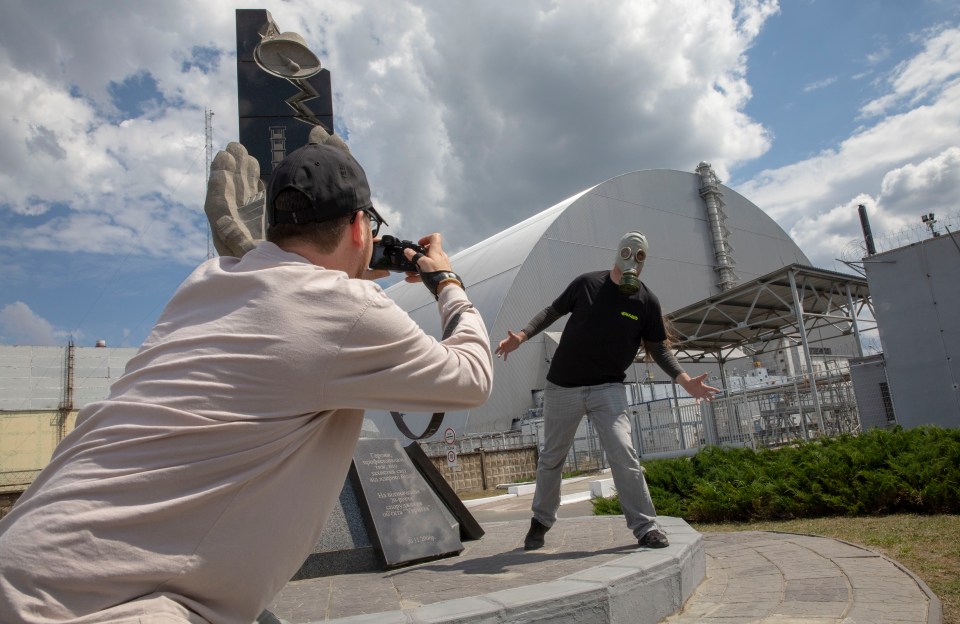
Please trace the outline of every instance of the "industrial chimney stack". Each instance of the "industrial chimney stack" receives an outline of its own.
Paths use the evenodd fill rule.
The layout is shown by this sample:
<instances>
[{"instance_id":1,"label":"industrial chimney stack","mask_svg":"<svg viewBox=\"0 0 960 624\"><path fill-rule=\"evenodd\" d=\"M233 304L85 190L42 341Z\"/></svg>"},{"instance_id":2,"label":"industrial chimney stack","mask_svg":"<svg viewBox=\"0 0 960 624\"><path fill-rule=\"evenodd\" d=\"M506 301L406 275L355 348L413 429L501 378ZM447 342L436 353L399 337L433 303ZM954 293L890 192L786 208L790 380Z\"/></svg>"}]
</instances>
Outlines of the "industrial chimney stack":
<instances>
[{"instance_id":1,"label":"industrial chimney stack","mask_svg":"<svg viewBox=\"0 0 960 624\"><path fill-rule=\"evenodd\" d=\"M858 211L866 246L867 254L869 256L876 254L876 250L869 221L866 210L866 206L863 204L858 204Z\"/></svg>"}]
</instances>

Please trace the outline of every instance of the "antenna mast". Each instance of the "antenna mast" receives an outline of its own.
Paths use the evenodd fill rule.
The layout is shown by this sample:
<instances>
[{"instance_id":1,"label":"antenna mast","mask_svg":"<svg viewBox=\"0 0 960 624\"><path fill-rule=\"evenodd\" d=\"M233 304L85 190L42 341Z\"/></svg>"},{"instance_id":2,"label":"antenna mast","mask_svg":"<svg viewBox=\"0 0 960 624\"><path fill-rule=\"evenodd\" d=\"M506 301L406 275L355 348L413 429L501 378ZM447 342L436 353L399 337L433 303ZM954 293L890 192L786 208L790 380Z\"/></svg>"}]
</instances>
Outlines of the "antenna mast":
<instances>
[{"instance_id":1,"label":"antenna mast","mask_svg":"<svg viewBox=\"0 0 960 624\"><path fill-rule=\"evenodd\" d=\"M214 112L205 108L205 141L206 157L205 180L205 187L209 182L210 173L213 156L213 142L212 119ZM208 227L207 234L207 259L213 258L213 254L212 233L210 227Z\"/></svg>"}]
</instances>

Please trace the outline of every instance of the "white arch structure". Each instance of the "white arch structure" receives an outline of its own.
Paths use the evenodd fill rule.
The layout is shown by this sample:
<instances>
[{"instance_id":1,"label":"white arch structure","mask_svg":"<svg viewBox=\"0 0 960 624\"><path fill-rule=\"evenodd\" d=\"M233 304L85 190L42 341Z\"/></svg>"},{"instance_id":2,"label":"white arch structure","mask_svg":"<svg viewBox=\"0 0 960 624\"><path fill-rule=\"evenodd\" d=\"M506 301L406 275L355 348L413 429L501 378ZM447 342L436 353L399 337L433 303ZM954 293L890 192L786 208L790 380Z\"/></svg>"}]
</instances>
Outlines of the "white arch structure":
<instances>
[{"instance_id":1,"label":"white arch structure","mask_svg":"<svg viewBox=\"0 0 960 624\"><path fill-rule=\"evenodd\" d=\"M641 278L658 296L665 314L720 292L714 232L705 199L716 199L717 190L721 195L728 255L735 259L735 274L741 284L792 263L810 265L807 258L785 231L756 206L730 188L704 181L697 174L671 170L644 170L621 175L583 191L451 257L454 269L464 280L470 297L485 321L493 347L512 330L520 330L533 315L551 303L577 274L613 267L616 247L625 231L640 230L648 237L650 249ZM480 408L447 416L447 423L462 433L504 432L533 405L531 390L543 388L549 358L566 317L510 355L508 361L495 360L492 398ZM440 328L434 300L421 285L401 282L388 288L386 292L428 332L439 338ZM426 422L426 415L409 415L413 427ZM381 426L390 419L386 414L368 413ZM729 267L723 269L729 282Z\"/></svg>"}]
</instances>

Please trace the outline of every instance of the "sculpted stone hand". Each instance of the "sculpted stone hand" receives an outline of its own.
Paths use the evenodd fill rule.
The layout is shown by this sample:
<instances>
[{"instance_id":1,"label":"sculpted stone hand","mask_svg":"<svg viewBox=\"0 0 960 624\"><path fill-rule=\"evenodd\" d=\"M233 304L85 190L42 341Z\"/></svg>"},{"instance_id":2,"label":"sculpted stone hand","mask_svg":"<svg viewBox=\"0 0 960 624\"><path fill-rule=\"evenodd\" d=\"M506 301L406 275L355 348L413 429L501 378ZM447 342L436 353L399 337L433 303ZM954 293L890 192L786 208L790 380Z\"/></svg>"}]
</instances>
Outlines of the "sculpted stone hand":
<instances>
[{"instance_id":1,"label":"sculpted stone hand","mask_svg":"<svg viewBox=\"0 0 960 624\"><path fill-rule=\"evenodd\" d=\"M244 146L236 142L230 142L225 150L218 152L212 163L204 208L210 225L213 243L218 254L240 257L255 247L257 242L264 239L266 226L264 213L265 187L260 178L260 166L256 159L248 153ZM310 133L308 142L327 144L340 148L349 153L349 148L338 136L327 133L323 127L317 125Z\"/></svg>"},{"instance_id":2,"label":"sculpted stone hand","mask_svg":"<svg viewBox=\"0 0 960 624\"><path fill-rule=\"evenodd\" d=\"M239 257L252 249L257 241L264 238L264 209L265 187L260 178L260 168L258 163L239 142L230 142L225 150L219 152L212 161L204 208L211 228L213 244L219 254Z\"/></svg>"}]
</instances>

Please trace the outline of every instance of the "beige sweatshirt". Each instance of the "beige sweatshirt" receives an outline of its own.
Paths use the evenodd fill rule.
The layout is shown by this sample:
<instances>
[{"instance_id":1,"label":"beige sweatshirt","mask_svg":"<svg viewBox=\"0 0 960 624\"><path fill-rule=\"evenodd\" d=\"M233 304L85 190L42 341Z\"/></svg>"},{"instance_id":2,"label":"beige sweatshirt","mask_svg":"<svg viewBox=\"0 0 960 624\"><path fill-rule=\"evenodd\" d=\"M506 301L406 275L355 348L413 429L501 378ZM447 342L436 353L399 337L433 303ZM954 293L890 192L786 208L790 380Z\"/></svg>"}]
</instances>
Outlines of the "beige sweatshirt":
<instances>
[{"instance_id":1,"label":"beige sweatshirt","mask_svg":"<svg viewBox=\"0 0 960 624\"><path fill-rule=\"evenodd\" d=\"M315 266L266 242L240 259L221 257L202 264L178 289L154 329L105 400L82 408L75 428L57 448L51 462L0 525L0 622L204 622L249 624L297 570L312 549L343 486L366 408L420 412L465 410L484 403L491 389L492 367L488 336L480 316L459 287L443 288L438 305L442 324L458 311L464 313L453 335L441 343L424 333L376 284Z\"/></svg>"}]
</instances>

